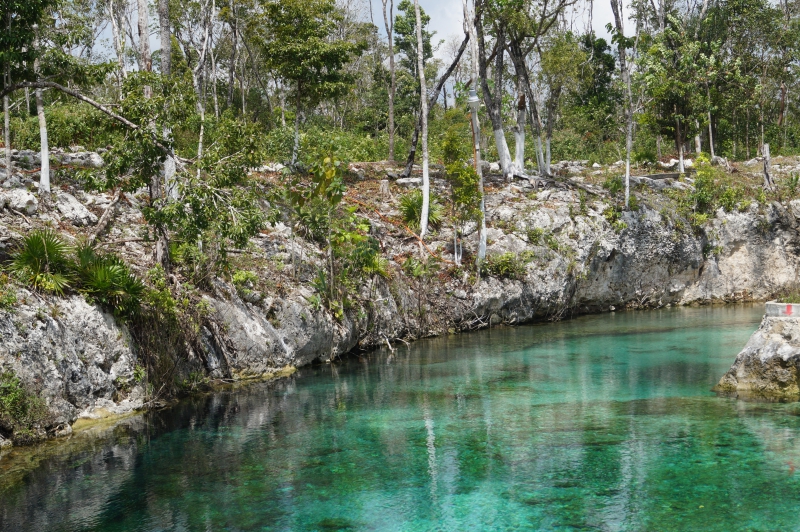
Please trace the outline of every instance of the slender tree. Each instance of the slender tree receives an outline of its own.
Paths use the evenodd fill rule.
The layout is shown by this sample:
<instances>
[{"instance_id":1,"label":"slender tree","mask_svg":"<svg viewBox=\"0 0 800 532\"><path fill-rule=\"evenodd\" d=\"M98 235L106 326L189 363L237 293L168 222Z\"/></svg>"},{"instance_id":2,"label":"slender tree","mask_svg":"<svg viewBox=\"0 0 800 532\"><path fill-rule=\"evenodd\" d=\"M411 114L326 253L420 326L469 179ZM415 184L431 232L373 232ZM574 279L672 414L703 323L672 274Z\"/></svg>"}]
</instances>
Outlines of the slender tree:
<instances>
[{"instance_id":1,"label":"slender tree","mask_svg":"<svg viewBox=\"0 0 800 532\"><path fill-rule=\"evenodd\" d=\"M389 51L390 84L388 98L388 161L393 163L395 155L395 128L394 103L396 91L396 76L395 65L394 42L394 19L393 10L394 4L393 0L382 0L384 23L387 35ZM387 1L390 6L387 13Z\"/></svg>"},{"instance_id":2,"label":"slender tree","mask_svg":"<svg viewBox=\"0 0 800 532\"><path fill-rule=\"evenodd\" d=\"M418 0L414 0L414 5L416 18L417 48L418 74L419 72L422 133L423 167L422 188L423 197L421 213L420 232L420 237L423 239L427 232L430 200L429 165L428 138L428 103L426 82L424 68L423 45L422 24L419 4Z\"/></svg>"}]
</instances>

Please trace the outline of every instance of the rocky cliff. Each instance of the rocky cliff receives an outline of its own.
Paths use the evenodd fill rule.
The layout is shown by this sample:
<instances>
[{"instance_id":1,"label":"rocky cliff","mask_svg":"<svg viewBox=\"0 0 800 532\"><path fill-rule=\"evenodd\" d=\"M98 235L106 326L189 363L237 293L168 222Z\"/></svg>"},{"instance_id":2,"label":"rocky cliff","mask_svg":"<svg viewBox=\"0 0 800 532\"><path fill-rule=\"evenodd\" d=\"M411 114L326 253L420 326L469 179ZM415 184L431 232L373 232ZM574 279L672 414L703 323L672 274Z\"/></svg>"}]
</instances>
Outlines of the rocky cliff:
<instances>
[{"instance_id":1,"label":"rocky cliff","mask_svg":"<svg viewBox=\"0 0 800 532\"><path fill-rule=\"evenodd\" d=\"M452 264L453 229L443 226L431 234L425 248L396 222L396 200L403 186L394 184L389 195L376 193L378 182L356 178L347 199L360 206L359 215L367 218L389 264L387 277L376 276L356 288L349 305L338 317L321 305L311 281L326 259L314 243L294 236L282 223L263 231L237 259L236 267L252 272L257 280L236 286L229 279L215 278L196 296L203 309L194 344L186 346L187 355L174 363L174 378L237 380L274 375L317 360L330 361L350 351L431 335L618 309L764 299L794 283L798 272L800 201L743 203L729 213L721 209L701 226L689 227L675 212L666 190L681 191L691 185L681 181L642 182L635 188L638 210L615 212L613 195L579 176L545 184L490 182L487 198L488 252L493 267L480 278ZM138 369L141 354L124 327L77 296L65 298L38 295L19 289L18 304L0 311L0 373L11 370L46 399L51 416L41 430L63 435L77 418L124 412L142 406L147 392ZM114 208L114 221L101 239L143 274L149 266L152 244L143 239L138 195L126 195L114 206L110 195L86 193L73 185L63 184L51 205L40 204L33 195L7 180L0 194L0 246L8 252L26 231L45 224L62 228L67 239L89 233L107 208ZM412 275L401 266L409 256L430 264L423 275ZM464 241L467 254L476 247L477 233L473 226ZM443 179L432 180L443 193L447 185Z\"/></svg>"}]
</instances>

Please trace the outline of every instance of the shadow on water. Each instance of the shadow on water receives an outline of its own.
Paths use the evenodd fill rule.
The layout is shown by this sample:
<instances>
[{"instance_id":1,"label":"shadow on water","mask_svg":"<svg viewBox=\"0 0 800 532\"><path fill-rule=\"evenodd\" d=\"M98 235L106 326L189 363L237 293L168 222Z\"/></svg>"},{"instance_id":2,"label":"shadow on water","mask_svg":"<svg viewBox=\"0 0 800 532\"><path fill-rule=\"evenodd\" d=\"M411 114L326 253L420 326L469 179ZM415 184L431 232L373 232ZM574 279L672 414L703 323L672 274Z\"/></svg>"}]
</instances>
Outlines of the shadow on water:
<instances>
[{"instance_id":1,"label":"shadow on water","mask_svg":"<svg viewBox=\"0 0 800 532\"><path fill-rule=\"evenodd\" d=\"M800 478L793 474L800 461L800 406L794 404L744 403L709 392L760 321L760 307L738 306L620 313L585 317L568 322L501 329L418 342L389 356L384 350L346 359L341 364L309 366L280 381L189 399L167 410L134 417L101 433L11 452L0 459L0 530L238 530L737 530L800 529Z\"/></svg>"}]
</instances>

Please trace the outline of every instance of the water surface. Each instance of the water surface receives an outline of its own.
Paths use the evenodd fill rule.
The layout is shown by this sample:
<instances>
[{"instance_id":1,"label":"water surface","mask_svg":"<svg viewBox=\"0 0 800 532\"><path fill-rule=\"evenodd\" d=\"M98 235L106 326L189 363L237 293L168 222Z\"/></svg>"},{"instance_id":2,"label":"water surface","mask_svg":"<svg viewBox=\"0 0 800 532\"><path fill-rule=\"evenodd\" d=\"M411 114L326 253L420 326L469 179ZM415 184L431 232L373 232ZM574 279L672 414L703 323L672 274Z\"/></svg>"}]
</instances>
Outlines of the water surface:
<instances>
[{"instance_id":1,"label":"water surface","mask_svg":"<svg viewBox=\"0 0 800 532\"><path fill-rule=\"evenodd\" d=\"M263 530L720 530L800 530L800 416L797 404L746 403L713 395L710 391L757 326L764 307L736 306L606 314L559 323L500 329L418 342L391 354L384 350L330 365L305 368L292 378L186 401L173 408L127 423L99 438L11 453L0 460L0 530L104 531Z\"/></svg>"}]
</instances>

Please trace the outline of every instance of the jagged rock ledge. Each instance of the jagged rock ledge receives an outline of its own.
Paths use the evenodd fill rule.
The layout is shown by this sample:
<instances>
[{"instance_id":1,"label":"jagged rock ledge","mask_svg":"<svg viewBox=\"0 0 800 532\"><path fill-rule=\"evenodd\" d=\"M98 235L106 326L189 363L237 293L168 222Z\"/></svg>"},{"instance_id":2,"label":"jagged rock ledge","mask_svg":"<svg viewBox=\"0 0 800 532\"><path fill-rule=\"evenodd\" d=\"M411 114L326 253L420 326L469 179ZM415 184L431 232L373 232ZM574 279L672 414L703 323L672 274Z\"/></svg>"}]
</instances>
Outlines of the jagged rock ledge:
<instances>
[{"instance_id":1,"label":"jagged rock ledge","mask_svg":"<svg viewBox=\"0 0 800 532\"><path fill-rule=\"evenodd\" d=\"M760 326L737 356L733 365L714 388L717 392L745 399L780 400L800 400L800 305L769 302L766 306L766 312Z\"/></svg>"},{"instance_id":2,"label":"jagged rock ledge","mask_svg":"<svg viewBox=\"0 0 800 532\"><path fill-rule=\"evenodd\" d=\"M758 330L754 332L728 372L724 375L714 389L719 393L745 399L776 400L800 400L800 308L794 313L791 305L767 303L767 311Z\"/></svg>"}]
</instances>

